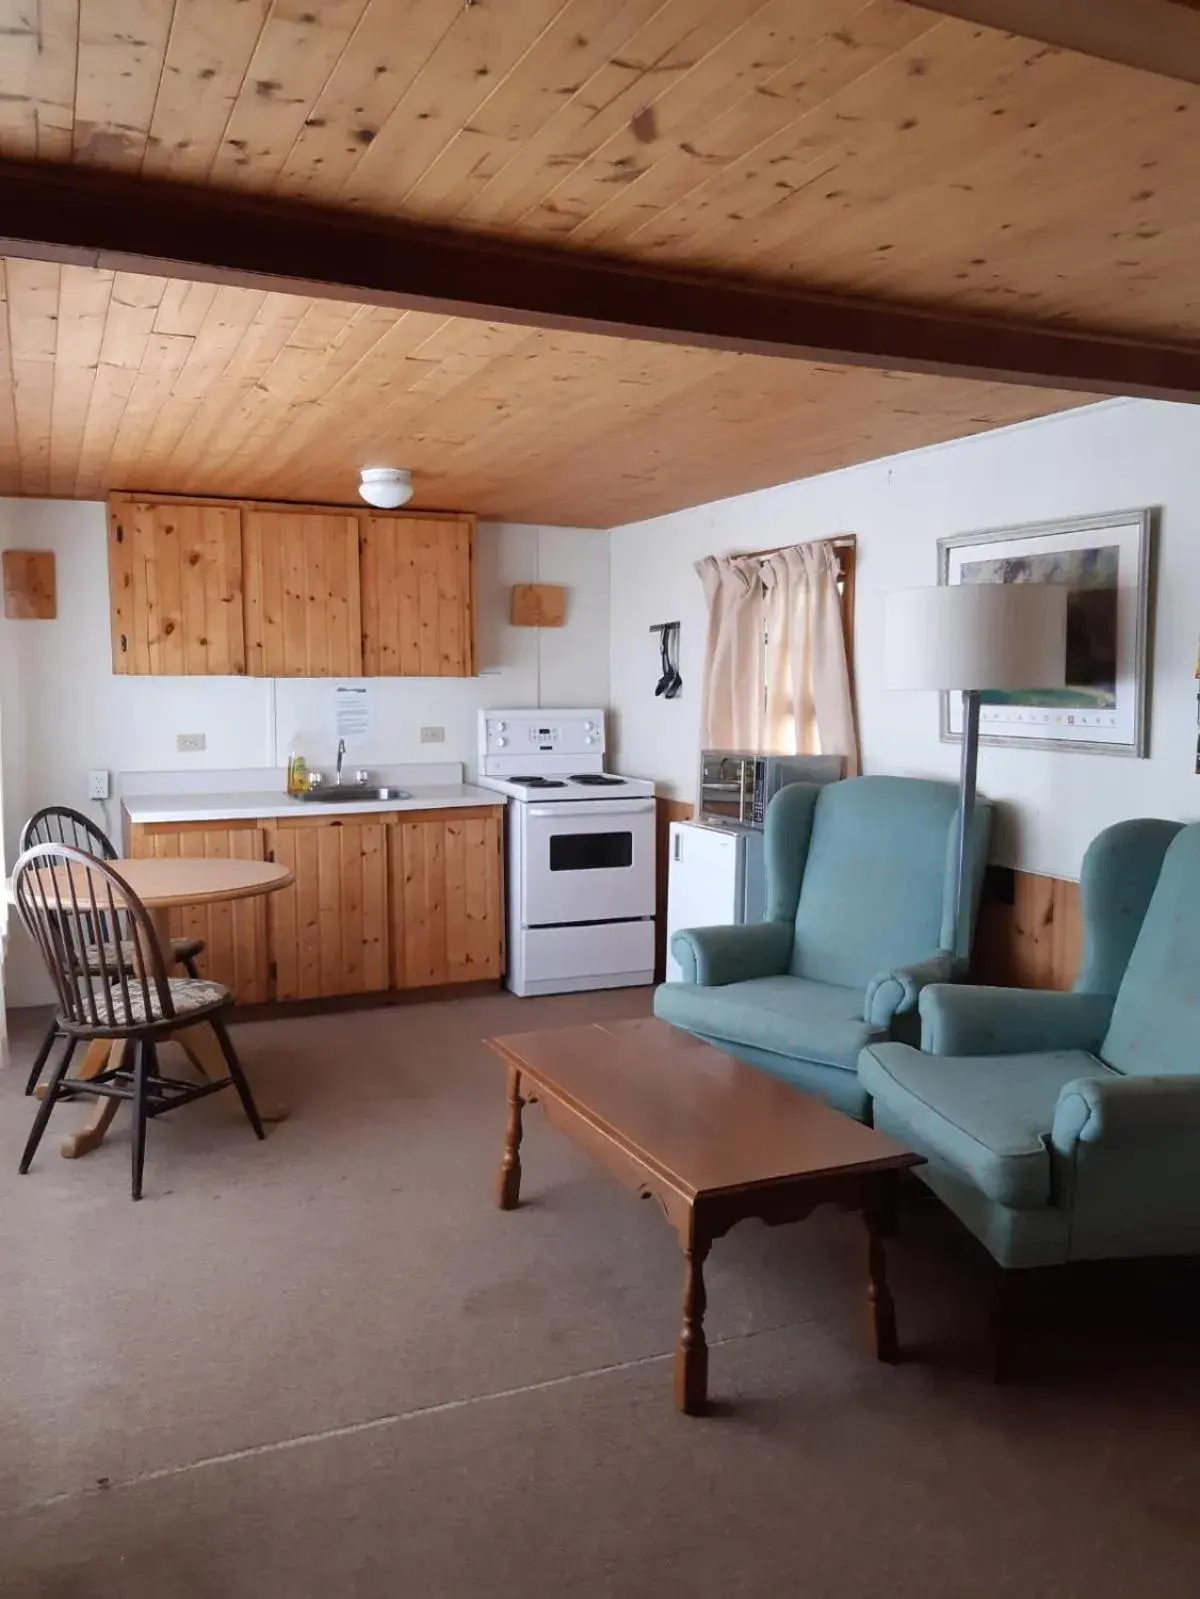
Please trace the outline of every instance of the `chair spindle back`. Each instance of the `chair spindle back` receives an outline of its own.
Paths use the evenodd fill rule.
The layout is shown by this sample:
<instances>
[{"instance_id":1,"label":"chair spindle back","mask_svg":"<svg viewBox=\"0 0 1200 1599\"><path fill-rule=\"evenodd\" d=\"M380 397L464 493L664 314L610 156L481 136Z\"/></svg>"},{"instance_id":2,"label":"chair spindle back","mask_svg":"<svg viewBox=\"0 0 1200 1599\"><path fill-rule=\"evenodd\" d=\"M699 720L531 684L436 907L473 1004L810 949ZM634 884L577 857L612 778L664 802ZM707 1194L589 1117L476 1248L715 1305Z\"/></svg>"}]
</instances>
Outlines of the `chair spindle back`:
<instances>
[{"instance_id":1,"label":"chair spindle back","mask_svg":"<svg viewBox=\"0 0 1200 1599\"><path fill-rule=\"evenodd\" d=\"M13 896L20 918L36 944L55 985L63 1023L78 1030L117 1030L129 1027L138 1007L144 1020L175 1016L165 965L151 917L134 891L107 862L72 846L56 842L29 848L16 862L12 876ZM122 955L122 943L133 948L133 961Z\"/></svg>"}]
</instances>

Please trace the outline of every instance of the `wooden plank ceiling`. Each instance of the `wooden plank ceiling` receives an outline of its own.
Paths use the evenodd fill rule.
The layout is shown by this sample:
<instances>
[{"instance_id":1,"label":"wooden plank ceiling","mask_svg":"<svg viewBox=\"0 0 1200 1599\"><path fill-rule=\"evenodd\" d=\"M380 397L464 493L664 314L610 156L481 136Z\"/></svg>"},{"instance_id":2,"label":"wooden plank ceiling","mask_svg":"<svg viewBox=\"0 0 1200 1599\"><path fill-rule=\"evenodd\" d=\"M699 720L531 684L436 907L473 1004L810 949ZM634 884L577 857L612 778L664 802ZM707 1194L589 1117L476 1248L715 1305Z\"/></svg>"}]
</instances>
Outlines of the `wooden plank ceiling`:
<instances>
[{"instance_id":1,"label":"wooden plank ceiling","mask_svg":"<svg viewBox=\"0 0 1200 1599\"><path fill-rule=\"evenodd\" d=\"M213 0L0 0L0 155L86 164L309 198L669 263L772 276L812 288L1186 343L1196 339L1194 150L1200 90L883 0ZM546 332L30 262L7 262L0 402L0 492L94 495L109 486L349 500L357 466L377 459L415 468L421 504L462 506L485 514L603 525L1067 407L1081 397Z\"/></svg>"}]
</instances>

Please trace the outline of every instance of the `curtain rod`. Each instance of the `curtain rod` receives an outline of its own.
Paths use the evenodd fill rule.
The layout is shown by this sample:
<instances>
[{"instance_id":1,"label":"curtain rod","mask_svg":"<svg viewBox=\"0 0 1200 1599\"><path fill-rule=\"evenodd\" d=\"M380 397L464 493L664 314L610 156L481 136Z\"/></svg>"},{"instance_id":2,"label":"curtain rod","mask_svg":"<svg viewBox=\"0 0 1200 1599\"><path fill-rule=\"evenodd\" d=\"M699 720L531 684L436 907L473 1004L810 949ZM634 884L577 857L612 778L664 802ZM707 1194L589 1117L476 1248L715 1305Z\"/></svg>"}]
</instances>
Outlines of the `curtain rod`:
<instances>
[{"instance_id":1,"label":"curtain rod","mask_svg":"<svg viewBox=\"0 0 1200 1599\"><path fill-rule=\"evenodd\" d=\"M729 552L730 558L752 559L769 557L795 546L787 545L758 550ZM844 549L855 548L857 540L855 534L842 534L829 539L802 541L808 543L828 543L836 549Z\"/></svg>"}]
</instances>

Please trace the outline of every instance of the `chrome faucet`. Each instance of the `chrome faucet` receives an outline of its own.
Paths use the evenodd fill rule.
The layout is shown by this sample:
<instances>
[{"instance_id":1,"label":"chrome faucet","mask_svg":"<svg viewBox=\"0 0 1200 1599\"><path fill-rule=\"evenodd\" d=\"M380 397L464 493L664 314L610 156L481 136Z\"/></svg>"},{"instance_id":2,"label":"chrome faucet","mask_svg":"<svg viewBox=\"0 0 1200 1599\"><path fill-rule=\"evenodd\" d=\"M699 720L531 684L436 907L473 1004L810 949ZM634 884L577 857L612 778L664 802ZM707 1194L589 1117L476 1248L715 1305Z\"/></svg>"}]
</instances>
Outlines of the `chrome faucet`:
<instances>
[{"instance_id":1,"label":"chrome faucet","mask_svg":"<svg viewBox=\"0 0 1200 1599\"><path fill-rule=\"evenodd\" d=\"M346 752L346 744L344 738L340 738L338 743L336 755L336 776L335 781L339 787L342 783L342 776L343 764Z\"/></svg>"}]
</instances>

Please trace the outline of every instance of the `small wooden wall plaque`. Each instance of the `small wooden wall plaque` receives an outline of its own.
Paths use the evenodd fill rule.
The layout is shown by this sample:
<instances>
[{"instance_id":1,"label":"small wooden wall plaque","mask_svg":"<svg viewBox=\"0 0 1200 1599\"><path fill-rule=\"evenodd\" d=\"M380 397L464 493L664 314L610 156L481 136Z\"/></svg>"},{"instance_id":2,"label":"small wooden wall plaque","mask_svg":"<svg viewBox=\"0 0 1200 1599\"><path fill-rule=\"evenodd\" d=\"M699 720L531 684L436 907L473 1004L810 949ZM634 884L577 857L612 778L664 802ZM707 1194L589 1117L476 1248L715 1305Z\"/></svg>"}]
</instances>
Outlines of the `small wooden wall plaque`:
<instances>
[{"instance_id":1,"label":"small wooden wall plaque","mask_svg":"<svg viewBox=\"0 0 1200 1599\"><path fill-rule=\"evenodd\" d=\"M511 622L513 626L528 627L561 627L565 625L567 589L563 586L550 584L513 585L511 608Z\"/></svg>"},{"instance_id":2,"label":"small wooden wall plaque","mask_svg":"<svg viewBox=\"0 0 1200 1599\"><path fill-rule=\"evenodd\" d=\"M5 616L10 619L54 619L57 615L55 554L51 551L29 551L9 549L2 552L2 564Z\"/></svg>"}]
</instances>

